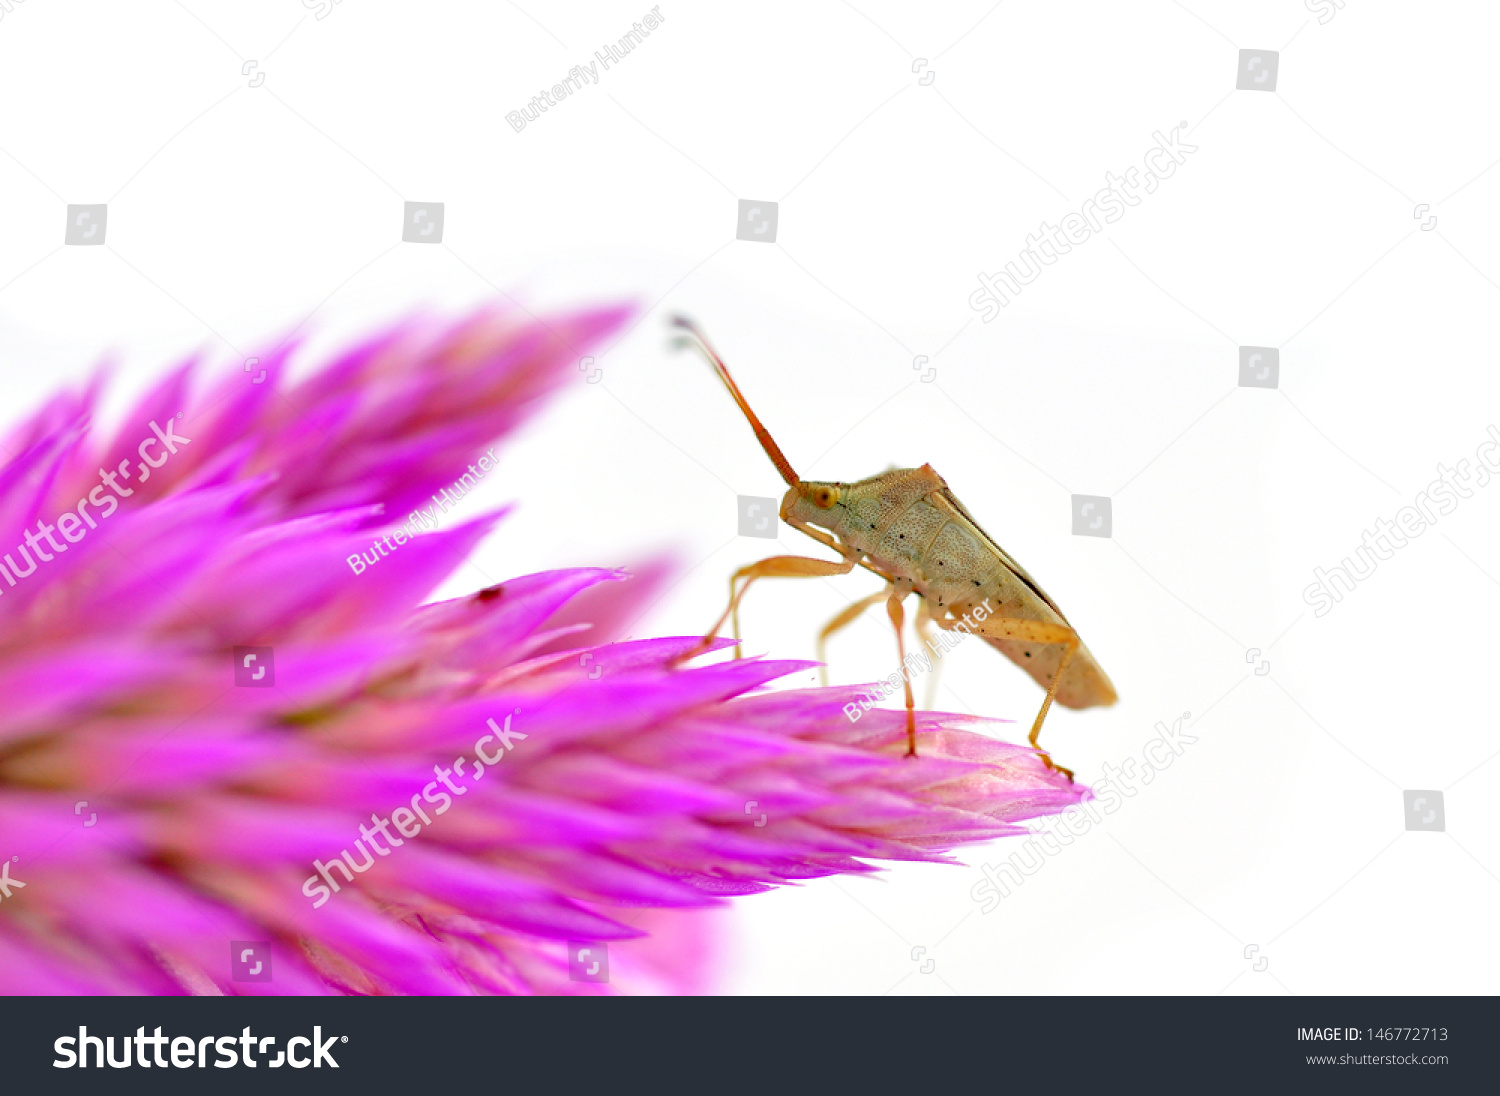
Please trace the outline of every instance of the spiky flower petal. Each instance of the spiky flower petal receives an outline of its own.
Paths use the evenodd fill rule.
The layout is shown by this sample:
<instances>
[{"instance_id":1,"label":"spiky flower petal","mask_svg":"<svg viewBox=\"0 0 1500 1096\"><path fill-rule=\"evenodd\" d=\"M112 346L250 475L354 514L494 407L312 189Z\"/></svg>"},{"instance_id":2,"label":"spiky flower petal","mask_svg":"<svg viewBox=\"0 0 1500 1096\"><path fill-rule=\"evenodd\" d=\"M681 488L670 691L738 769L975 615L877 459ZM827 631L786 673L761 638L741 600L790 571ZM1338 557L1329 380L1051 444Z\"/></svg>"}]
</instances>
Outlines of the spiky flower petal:
<instances>
[{"instance_id":1,"label":"spiky flower petal","mask_svg":"<svg viewBox=\"0 0 1500 1096\"><path fill-rule=\"evenodd\" d=\"M579 645L582 621L622 621L639 608L623 571L575 568L521 577L457 600L422 604L499 519L495 513L426 533L404 518L509 430L627 315L617 308L531 321L488 310L450 327L411 321L360 345L296 387L282 383L288 349L263 356L264 378L235 375L196 398L185 366L144 397L113 438L101 443L89 426L97 388L60 396L10 435L0 485L0 725L0 854L9 865L0 900L0 990L11 993L510 993L703 988L702 931L690 911L789 881L872 869L869 860L942 860L953 846L1021 832L1021 820L1061 810L1088 794L1045 767L1033 751L984 736L985 722L923 713L920 759L905 759L902 716L878 711L848 722L856 689L763 690L808 663L758 659L673 669L695 636ZM607 985L576 969L587 946L610 956ZM267 982L237 959L268 954ZM392 547L361 568L374 537Z\"/></svg>"}]
</instances>

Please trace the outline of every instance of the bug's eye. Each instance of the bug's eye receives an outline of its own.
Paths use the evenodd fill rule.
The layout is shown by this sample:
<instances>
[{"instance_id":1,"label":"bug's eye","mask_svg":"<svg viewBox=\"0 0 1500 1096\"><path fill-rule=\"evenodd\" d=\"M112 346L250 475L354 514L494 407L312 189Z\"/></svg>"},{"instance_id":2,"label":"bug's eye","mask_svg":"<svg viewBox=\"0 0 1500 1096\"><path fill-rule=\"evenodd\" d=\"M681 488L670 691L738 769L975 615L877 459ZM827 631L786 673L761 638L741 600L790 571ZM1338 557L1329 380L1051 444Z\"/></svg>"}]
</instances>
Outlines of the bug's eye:
<instances>
[{"instance_id":1,"label":"bug's eye","mask_svg":"<svg viewBox=\"0 0 1500 1096\"><path fill-rule=\"evenodd\" d=\"M838 493L836 489L826 486L820 486L812 493L812 500L815 506L821 509L830 509L838 499Z\"/></svg>"}]
</instances>

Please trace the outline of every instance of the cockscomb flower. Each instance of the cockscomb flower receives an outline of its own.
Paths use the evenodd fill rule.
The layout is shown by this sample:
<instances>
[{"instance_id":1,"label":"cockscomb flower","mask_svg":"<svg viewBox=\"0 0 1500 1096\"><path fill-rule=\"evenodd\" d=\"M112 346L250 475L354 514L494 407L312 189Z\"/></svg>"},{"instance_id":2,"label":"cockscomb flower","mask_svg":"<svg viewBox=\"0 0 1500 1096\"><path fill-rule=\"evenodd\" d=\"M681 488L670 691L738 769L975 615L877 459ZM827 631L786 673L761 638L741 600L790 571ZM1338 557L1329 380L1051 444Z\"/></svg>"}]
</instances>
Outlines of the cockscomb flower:
<instances>
[{"instance_id":1,"label":"cockscomb flower","mask_svg":"<svg viewBox=\"0 0 1500 1096\"><path fill-rule=\"evenodd\" d=\"M57 397L6 437L0 496L0 991L8 993L381 993L684 992L707 986L702 907L800 879L873 870L873 860L943 860L954 846L1021 832L1020 821L1066 808L1088 794L1045 767L1033 751L988 737L986 722L923 712L918 759L905 758L904 716L878 711L848 720L860 689L764 689L810 663L761 659L675 666L697 636L610 642L644 607L644 583L616 569L576 568L520 577L451 601L423 602L503 516L489 513L421 520L489 472L492 447L628 317L618 308L533 319L488 309L452 325L413 319L355 347L297 385L285 381L286 347L196 393L189 362L144 396L109 439L90 426L101 382Z\"/></svg>"}]
</instances>

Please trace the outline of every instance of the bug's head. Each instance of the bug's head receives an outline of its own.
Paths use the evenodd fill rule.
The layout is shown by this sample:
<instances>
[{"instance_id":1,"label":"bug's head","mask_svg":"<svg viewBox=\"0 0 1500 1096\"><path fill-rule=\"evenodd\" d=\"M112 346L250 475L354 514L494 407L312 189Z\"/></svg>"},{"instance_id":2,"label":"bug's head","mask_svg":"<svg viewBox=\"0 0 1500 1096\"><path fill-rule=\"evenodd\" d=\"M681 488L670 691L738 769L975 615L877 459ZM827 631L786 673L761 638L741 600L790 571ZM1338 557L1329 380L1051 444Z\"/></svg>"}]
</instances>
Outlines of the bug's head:
<instances>
[{"instance_id":1,"label":"bug's head","mask_svg":"<svg viewBox=\"0 0 1500 1096\"><path fill-rule=\"evenodd\" d=\"M831 532L836 530L841 521L847 485L841 483L813 481L798 481L784 496L781 508L781 515L784 520L793 520L822 528Z\"/></svg>"}]
</instances>

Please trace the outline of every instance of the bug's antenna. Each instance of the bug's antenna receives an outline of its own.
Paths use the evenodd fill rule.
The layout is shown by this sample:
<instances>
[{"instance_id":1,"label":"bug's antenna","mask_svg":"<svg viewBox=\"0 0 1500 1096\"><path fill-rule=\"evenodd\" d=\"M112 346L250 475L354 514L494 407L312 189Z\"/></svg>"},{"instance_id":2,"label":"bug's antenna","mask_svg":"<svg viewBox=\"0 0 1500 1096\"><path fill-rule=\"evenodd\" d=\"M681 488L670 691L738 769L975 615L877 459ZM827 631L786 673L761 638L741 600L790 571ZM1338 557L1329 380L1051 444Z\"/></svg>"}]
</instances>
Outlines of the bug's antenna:
<instances>
[{"instance_id":1,"label":"bug's antenna","mask_svg":"<svg viewBox=\"0 0 1500 1096\"><path fill-rule=\"evenodd\" d=\"M790 486L795 486L801 481L769 433L749 406L720 356L716 353L703 334L691 320L679 315L672 318L671 324L688 332L692 337L691 342L709 361L739 407L749 421L756 437L786 483Z\"/></svg>"}]
</instances>

